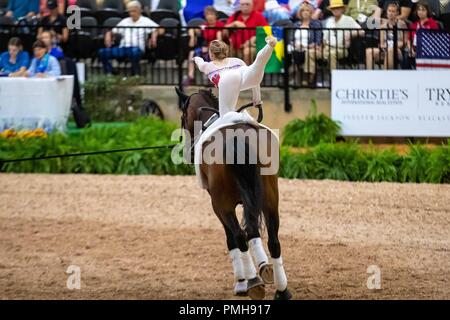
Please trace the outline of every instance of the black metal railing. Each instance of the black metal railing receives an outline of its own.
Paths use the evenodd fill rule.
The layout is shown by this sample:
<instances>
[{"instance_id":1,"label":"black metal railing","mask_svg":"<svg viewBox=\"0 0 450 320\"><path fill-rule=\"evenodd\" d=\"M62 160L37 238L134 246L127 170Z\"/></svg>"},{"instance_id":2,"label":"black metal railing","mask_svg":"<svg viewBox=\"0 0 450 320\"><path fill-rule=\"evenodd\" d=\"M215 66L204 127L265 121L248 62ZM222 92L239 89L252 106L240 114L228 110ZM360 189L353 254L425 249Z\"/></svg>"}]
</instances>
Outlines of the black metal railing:
<instances>
[{"instance_id":1,"label":"black metal railing","mask_svg":"<svg viewBox=\"0 0 450 320\"><path fill-rule=\"evenodd\" d=\"M183 81L188 75L193 51L205 50L208 39L204 38L205 29L200 27L110 27L85 24L79 29L71 30L68 42L60 44L66 54L77 61L85 63L87 79L91 79L108 72L125 76L139 74L146 85L173 85L182 87ZM261 87L277 87L284 90L286 111L290 108L289 90L300 88L331 88L331 69L353 69L357 70L391 68L389 69L413 68L409 50L409 34L414 30L400 29L315 29L283 28L282 33L284 48L284 66L279 73L265 74ZM257 54L254 40L255 28L226 29L208 28L207 32L218 31L222 39L230 44L232 54L251 64ZM44 27L38 24L16 26L0 25L0 51L7 50L8 39L16 35L24 42L24 50L31 51L31 46L37 35ZM193 85L207 86L211 85L204 75L194 69ZM128 51L120 47L136 47L140 50ZM239 48L237 44L249 42L247 46ZM111 65L106 68L105 61L110 61Z\"/></svg>"}]
</instances>

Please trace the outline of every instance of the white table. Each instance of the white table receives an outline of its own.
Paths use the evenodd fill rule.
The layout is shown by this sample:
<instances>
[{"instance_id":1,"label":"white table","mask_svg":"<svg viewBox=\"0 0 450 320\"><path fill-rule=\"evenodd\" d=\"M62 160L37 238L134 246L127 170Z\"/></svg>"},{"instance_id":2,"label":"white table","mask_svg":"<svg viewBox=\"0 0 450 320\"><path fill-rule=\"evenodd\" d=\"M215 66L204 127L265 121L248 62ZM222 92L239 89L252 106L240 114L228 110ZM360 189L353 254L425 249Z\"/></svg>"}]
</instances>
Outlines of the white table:
<instances>
[{"instance_id":1,"label":"white table","mask_svg":"<svg viewBox=\"0 0 450 320\"><path fill-rule=\"evenodd\" d=\"M19 129L31 129L42 128L47 131L58 130L65 130L71 107L74 76L61 76L50 78L16 78L0 77L0 132L8 128Z\"/></svg>"}]
</instances>

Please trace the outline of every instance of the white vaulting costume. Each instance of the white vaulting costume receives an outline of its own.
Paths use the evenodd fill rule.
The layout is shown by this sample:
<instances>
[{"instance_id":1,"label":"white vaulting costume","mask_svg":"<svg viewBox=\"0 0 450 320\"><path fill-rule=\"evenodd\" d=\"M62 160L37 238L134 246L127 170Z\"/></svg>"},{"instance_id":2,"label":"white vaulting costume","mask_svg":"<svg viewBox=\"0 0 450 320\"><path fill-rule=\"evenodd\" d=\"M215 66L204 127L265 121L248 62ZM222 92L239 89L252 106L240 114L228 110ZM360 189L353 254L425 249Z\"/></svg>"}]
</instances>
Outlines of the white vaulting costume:
<instances>
[{"instance_id":1,"label":"white vaulting costume","mask_svg":"<svg viewBox=\"0 0 450 320\"><path fill-rule=\"evenodd\" d=\"M252 89L253 93L253 101L257 104L261 102L260 91L260 84L263 78L265 67L271 56L274 48L268 44L264 48L259 51L254 62L248 67L245 62L237 58L228 58L228 64L224 66L218 66L211 62L206 62L200 57L195 57L194 60L201 72L205 74L214 85L218 88L219 104L219 108L220 116L223 117L227 112L236 110L237 103L240 91Z\"/></svg>"}]
</instances>

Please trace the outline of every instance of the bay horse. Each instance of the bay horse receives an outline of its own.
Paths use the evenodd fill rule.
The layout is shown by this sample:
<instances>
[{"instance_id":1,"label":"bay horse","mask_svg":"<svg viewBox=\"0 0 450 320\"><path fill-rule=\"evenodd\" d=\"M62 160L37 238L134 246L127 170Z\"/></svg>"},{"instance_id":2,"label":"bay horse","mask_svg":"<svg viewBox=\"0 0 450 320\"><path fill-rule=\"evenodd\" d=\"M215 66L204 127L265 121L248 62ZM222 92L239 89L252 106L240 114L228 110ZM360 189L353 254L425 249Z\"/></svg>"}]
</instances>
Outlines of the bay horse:
<instances>
[{"instance_id":1,"label":"bay horse","mask_svg":"<svg viewBox=\"0 0 450 320\"><path fill-rule=\"evenodd\" d=\"M227 245L232 262L235 278L234 294L239 295L247 295L252 299L263 299L265 295L265 284L274 283L276 288L274 299L279 300L289 300L292 296L287 287L287 279L282 262L280 242L278 237L279 223L279 210L278 177L277 173L268 175L260 174L263 168L271 165L271 163L262 163L260 156L256 156L257 160L251 164L250 158L255 152L255 146L249 145L244 136L245 146L245 162L240 164L235 161L229 164L225 161L211 164L201 163L199 167L201 175L206 183L206 189L210 195L213 209L216 215L222 224L225 231ZM218 100L210 90L202 90L189 96L175 88L182 102L181 128L189 132L192 146L198 133L194 131L194 121L201 121L202 125L218 110ZM238 123L218 130L226 137L226 130L234 130L246 134L249 130L259 133L264 128L258 124ZM268 235L268 246L271 257L271 264L264 250L260 236L261 216L263 216ZM237 138L223 140L223 151L233 143L235 160L237 156ZM243 226L240 225L236 215L236 208L238 204L243 204ZM276 150L279 160L279 153L278 140L276 139ZM262 134L273 135L267 128ZM203 151L210 142L206 141L203 145ZM273 136L264 139L270 143ZM258 134L258 144L262 139ZM265 150L272 150L269 145ZM200 108L206 109L199 113ZM254 258L258 273L253 262Z\"/></svg>"}]
</instances>

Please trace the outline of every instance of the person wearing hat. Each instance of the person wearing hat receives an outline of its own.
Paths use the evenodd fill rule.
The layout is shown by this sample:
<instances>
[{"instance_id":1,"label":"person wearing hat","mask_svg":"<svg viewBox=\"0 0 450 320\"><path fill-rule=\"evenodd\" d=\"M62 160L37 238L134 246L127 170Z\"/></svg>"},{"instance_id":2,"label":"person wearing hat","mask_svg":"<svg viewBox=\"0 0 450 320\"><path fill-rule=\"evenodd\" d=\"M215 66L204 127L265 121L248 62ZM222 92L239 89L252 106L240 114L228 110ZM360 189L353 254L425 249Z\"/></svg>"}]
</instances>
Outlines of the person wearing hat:
<instances>
[{"instance_id":1,"label":"person wearing hat","mask_svg":"<svg viewBox=\"0 0 450 320\"><path fill-rule=\"evenodd\" d=\"M127 3L127 9L129 16L120 21L112 31L108 31L105 35L105 48L101 48L99 51L99 55L103 65L104 72L108 74L112 73L112 68L111 59L120 58L128 58L132 64L132 75L138 75L140 71L139 61L145 51L147 46L152 47L156 47L157 31L158 24L149 18L142 15L142 4L138 1L131 1ZM121 40L119 46L112 46L112 34L121 34ZM148 37L151 34L148 44L147 41Z\"/></svg>"},{"instance_id":2,"label":"person wearing hat","mask_svg":"<svg viewBox=\"0 0 450 320\"><path fill-rule=\"evenodd\" d=\"M49 11L49 15L43 17L40 21L41 26L38 30L38 38L40 37L43 31L52 31L55 35L56 44L63 44L67 43L69 36L69 30L68 30L65 16L59 13L58 1L54 0L48 0L46 5Z\"/></svg>"},{"instance_id":3,"label":"person wearing hat","mask_svg":"<svg viewBox=\"0 0 450 320\"><path fill-rule=\"evenodd\" d=\"M331 70L336 69L337 60L348 56L348 49L350 46L351 38L360 35L364 35L364 31L361 30L361 26L351 17L344 14L345 10L345 5L342 0L331 0L328 9L332 12L333 16L328 18L325 22L325 29L323 32L323 39L324 47L323 54L325 59L329 61L330 67ZM331 30L334 29L358 29L362 31L338 30Z\"/></svg>"},{"instance_id":4,"label":"person wearing hat","mask_svg":"<svg viewBox=\"0 0 450 320\"><path fill-rule=\"evenodd\" d=\"M320 3L319 8L321 11L321 20L325 20L333 16L332 12L327 8L330 6L330 1L332 0L324 0ZM346 5L349 3L349 0L343 0L343 4Z\"/></svg>"}]
</instances>

